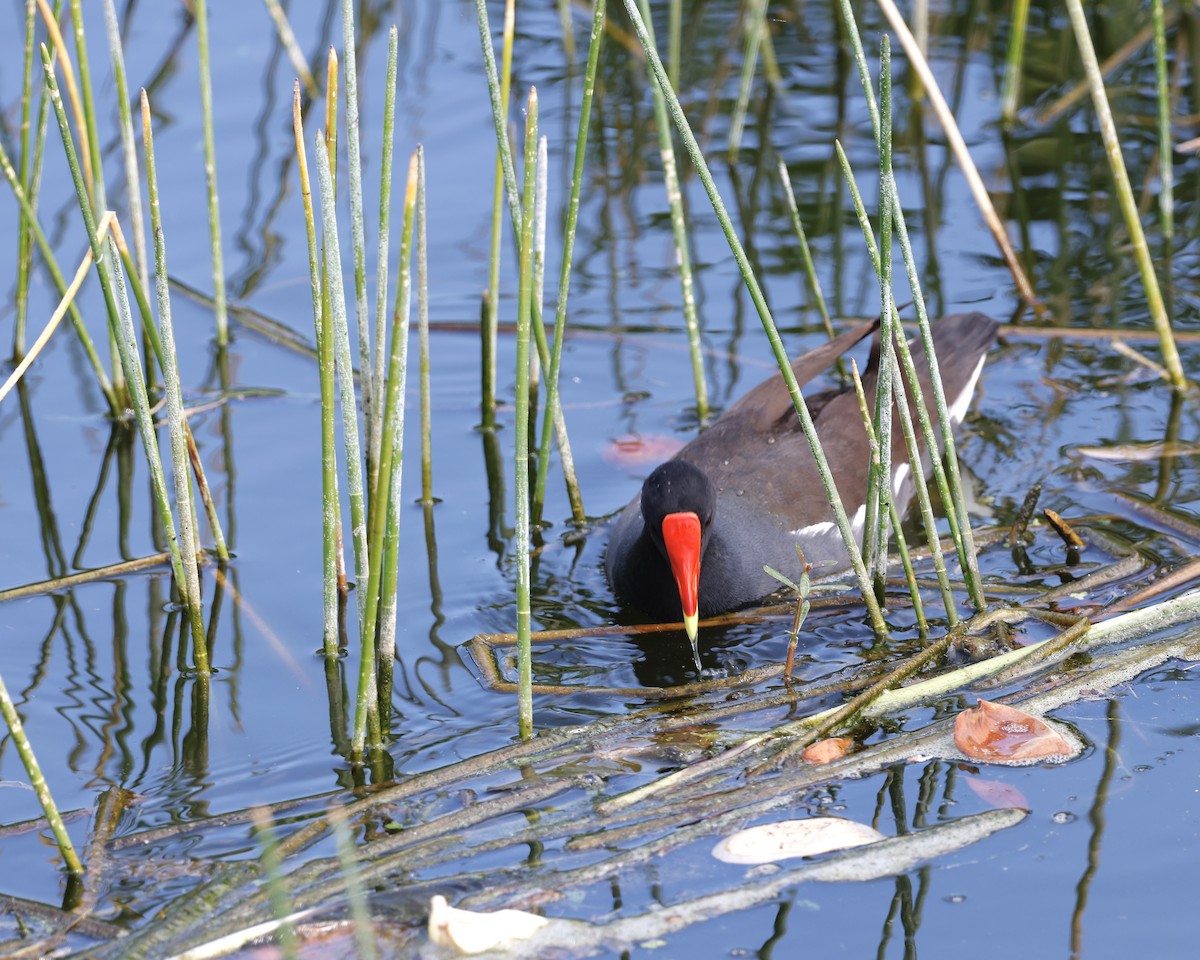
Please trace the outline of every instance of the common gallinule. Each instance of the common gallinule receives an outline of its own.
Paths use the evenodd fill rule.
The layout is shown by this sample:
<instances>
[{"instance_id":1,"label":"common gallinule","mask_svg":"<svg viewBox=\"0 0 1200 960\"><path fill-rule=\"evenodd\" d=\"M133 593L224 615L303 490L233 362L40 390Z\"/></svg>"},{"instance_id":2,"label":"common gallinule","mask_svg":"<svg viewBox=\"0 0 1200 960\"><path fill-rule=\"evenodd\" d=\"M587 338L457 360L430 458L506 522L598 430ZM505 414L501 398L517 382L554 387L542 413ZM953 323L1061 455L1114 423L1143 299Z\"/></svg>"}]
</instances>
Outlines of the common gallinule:
<instances>
[{"instance_id":1,"label":"common gallinule","mask_svg":"<svg viewBox=\"0 0 1200 960\"><path fill-rule=\"evenodd\" d=\"M697 619L732 610L765 597L780 585L762 569L766 563L797 581L801 572L796 545L816 571L827 572L848 566L848 558L784 380L777 374L750 390L701 433L646 478L641 491L623 510L612 529L606 555L606 577L620 600L661 622L683 620L695 653ZM853 389L827 391L806 400L846 510L857 534L861 536L869 447ZM946 399L955 424L963 420L998 323L979 312L946 316L931 327ZM846 332L792 363L797 381L802 387L877 327L868 322ZM893 484L897 508L902 512L915 491L901 431L896 423L893 440ZM929 409L934 407L923 348L915 339L910 345ZM868 398L874 398L875 349L863 381Z\"/></svg>"}]
</instances>

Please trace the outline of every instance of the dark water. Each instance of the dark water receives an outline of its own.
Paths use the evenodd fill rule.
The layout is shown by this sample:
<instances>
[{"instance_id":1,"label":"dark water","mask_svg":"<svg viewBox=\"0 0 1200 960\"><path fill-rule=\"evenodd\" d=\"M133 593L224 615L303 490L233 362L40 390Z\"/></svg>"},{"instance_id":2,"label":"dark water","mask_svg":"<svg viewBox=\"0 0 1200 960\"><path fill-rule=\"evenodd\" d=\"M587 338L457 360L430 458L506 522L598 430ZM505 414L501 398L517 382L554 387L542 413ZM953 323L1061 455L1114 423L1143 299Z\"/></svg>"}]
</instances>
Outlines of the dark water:
<instances>
[{"instance_id":1,"label":"dark water","mask_svg":"<svg viewBox=\"0 0 1200 960\"><path fill-rule=\"evenodd\" d=\"M201 723L168 626L168 574L157 571L0 605L0 666L62 810L83 811L111 784L137 793L119 835L346 788L353 778L331 739L321 659L319 403L314 362L238 324L227 356L215 353L211 311L176 291L174 309L187 405L220 400L223 363L233 387L250 391L191 420L238 561L217 617L210 704ZM736 956L808 949L820 955L946 955L961 948L985 955L1187 955L1193 866L1200 849L1199 701L1183 664L1059 712L1089 743L1085 757L1063 766L982 772L1022 792L1032 813L1022 825L894 881L801 888L775 904L706 923L673 937L666 955ZM386 24L400 23L397 157L423 142L428 164L435 507L430 527L417 503L416 414L410 416L400 576L397 682L389 750L397 774L425 771L513 741L514 700L486 689L464 645L475 633L513 630L510 337L500 345L505 491L489 489L478 409L477 310L487 278L494 142L472 4L458 1L374 5L361 13L366 210L375 210ZM1098 336L1051 337L1008 329L990 359L960 441L984 529L1006 527L1031 484L1043 482L1042 504L1112 537L1167 571L1195 553L1200 508L1195 397L1173 408L1169 389ZM669 222L644 65L613 41L605 49L576 249L562 391L588 515L601 518L625 503L648 467L611 459L616 437L687 438L696 428ZM830 9L772 4L773 42L784 82L772 95L758 78L742 150L733 168L723 159L741 59L737 3L707 2L688 12L683 94L792 354L821 341L774 171L774 150L787 159L832 313L843 318L876 313L879 293L832 150L840 137L873 211L875 153L857 79ZM1151 326L1088 103L1048 126L1031 117L1079 75L1066 18L1055 5L1032 11L1026 119L1007 137L997 124L1007 13L955 1L931 12L931 57L975 158L1056 326L1142 335ZM0 411L0 588L155 552L147 475L135 436L111 429L76 344L65 328ZM311 338L307 261L290 130L291 69L263 8L212 6L220 206L231 299ZM935 121L905 95L910 78L897 57L896 172L932 315L976 308L1008 322L1020 302ZM176 4L136 4L124 12L130 84L151 86L171 275L191 288L211 289L194 35ZM698 181L685 182L712 401L721 407L771 370L762 331ZM535 628L604 625L621 616L602 578L603 522L579 539L557 473L551 477L546 544L535 573ZM514 101L534 82L550 147L551 265L556 263L581 81L566 68L555 5L521 5L514 63ZM797 796L794 813L827 808L894 834L897 794L910 821L949 819L988 807L948 765L931 762ZM97 914L135 926L195 883L160 868L169 859L228 860L255 855L242 825L151 843L146 868L128 851L115 859ZM536 659L539 680L624 686L686 677L688 657L682 637L663 638L651 649L612 635L564 643ZM1200 323L1200 163L1178 155L1175 248L1165 260L1156 226L1150 235L1178 330L1191 334ZM634 913L738 878L697 845L619 878L620 909ZM1155 180L1151 58L1144 48L1112 80L1134 190ZM29 830L0 838L0 893L59 904L63 889L52 846ZM1059 540L1041 529L1020 575L1008 550L986 551L982 566L994 579L1050 586L1114 559L1109 546L1092 545L1072 571ZM859 614L816 617L803 643L802 674L816 679L860 660L871 639ZM84 244L56 134L51 131L41 212L65 269L74 267ZM714 638L707 662L759 667L783 656L785 625L734 627ZM12 3L1 14L0 102L6 146L19 120L21 18ZM537 724L554 727L628 710L637 699L579 696L538 698ZM41 815L10 741L0 746L0 824ZM292 23L310 60L341 40L340 16L323 5L293 4ZM104 129L116 129L99 4L87 23ZM1098 35L1102 57L1149 20L1132 4L1107 17ZM614 891L603 883L550 911L590 919L614 910ZM1180 63L1181 114L1197 114L1195 23ZM0 263L15 264L16 205L0 190ZM111 203L125 211L115 132L105 148ZM37 330L57 299L36 272L30 325ZM515 318L515 271L507 244L502 321ZM90 282L81 300L93 330L103 329L99 296ZM872 6L858 13L873 58L881 19ZM1179 440L1170 458L1124 448ZM12 296L0 306L0 342L9 342ZM1197 345L1181 341L1185 370L1196 370ZM484 866L516 866L521 852L494 855ZM71 820L77 844L86 838L87 815ZM1133 346L1157 358L1152 339L1133 339Z\"/></svg>"}]
</instances>

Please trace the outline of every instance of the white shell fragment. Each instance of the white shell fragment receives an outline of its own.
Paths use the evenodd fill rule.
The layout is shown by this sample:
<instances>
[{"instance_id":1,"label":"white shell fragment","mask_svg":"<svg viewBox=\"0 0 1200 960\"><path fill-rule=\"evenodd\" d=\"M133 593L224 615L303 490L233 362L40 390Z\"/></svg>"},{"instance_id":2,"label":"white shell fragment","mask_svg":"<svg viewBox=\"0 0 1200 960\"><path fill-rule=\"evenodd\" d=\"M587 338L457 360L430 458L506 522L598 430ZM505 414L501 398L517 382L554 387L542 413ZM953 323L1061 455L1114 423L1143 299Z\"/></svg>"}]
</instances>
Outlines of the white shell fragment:
<instances>
[{"instance_id":1,"label":"white shell fragment","mask_svg":"<svg viewBox=\"0 0 1200 960\"><path fill-rule=\"evenodd\" d=\"M548 919L524 911L508 909L491 912L478 912L451 907L443 896L437 894L431 898L428 931L429 939L436 944L453 948L464 954L479 954L505 942L527 939L548 923Z\"/></svg>"},{"instance_id":2,"label":"white shell fragment","mask_svg":"<svg viewBox=\"0 0 1200 960\"><path fill-rule=\"evenodd\" d=\"M755 826L732 834L719 842L713 849L712 855L723 862L739 864L762 864L790 858L808 856L865 845L884 838L883 834L866 825L835 817L818 817L799 820L789 820Z\"/></svg>"}]
</instances>

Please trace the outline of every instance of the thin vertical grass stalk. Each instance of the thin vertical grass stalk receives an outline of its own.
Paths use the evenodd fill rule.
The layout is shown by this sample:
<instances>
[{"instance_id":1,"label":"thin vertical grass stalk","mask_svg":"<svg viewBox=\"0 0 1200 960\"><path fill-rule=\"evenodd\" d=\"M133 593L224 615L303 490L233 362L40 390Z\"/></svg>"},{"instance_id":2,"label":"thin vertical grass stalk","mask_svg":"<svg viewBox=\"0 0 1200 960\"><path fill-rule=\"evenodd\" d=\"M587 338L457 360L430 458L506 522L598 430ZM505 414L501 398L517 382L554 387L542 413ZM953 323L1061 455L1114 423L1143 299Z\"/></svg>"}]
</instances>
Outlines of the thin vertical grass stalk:
<instances>
[{"instance_id":1,"label":"thin vertical grass stalk","mask_svg":"<svg viewBox=\"0 0 1200 960\"><path fill-rule=\"evenodd\" d=\"M308 250L312 306L317 344L321 406L323 569L323 649L327 658L337 658L339 641L338 618L338 576L337 567L339 510L336 476L337 467L334 425L334 387L335 373L332 354L322 349L325 339L322 328L322 283L305 146L299 80L294 86L293 109L293 127Z\"/></svg>"},{"instance_id":2,"label":"thin vertical grass stalk","mask_svg":"<svg viewBox=\"0 0 1200 960\"><path fill-rule=\"evenodd\" d=\"M538 325L538 342L548 342L543 319L546 242L546 219L548 188L548 139L543 134L538 141L536 165L537 175L535 187L533 253L533 289L531 307L533 322ZM530 411L529 415L531 452L531 466L536 460L536 450L534 434L541 368L538 353L531 355L530 396ZM534 524L540 519L534 516Z\"/></svg>"},{"instance_id":3,"label":"thin vertical grass stalk","mask_svg":"<svg viewBox=\"0 0 1200 960\"><path fill-rule=\"evenodd\" d=\"M105 21L114 76L129 207L129 220L133 241L133 249L138 277L143 288L149 288L149 271L136 148L124 57L114 0L104 0Z\"/></svg>"},{"instance_id":4,"label":"thin vertical grass stalk","mask_svg":"<svg viewBox=\"0 0 1200 960\"><path fill-rule=\"evenodd\" d=\"M155 254L155 281L162 346L161 362L164 379L166 405L172 454L172 467L179 523L180 549L186 588L184 592L193 624L202 621L201 596L196 549L196 532L193 525L194 507L191 492L189 465L189 447L177 363L166 262L165 237L161 219L150 109L146 93L141 90L142 128L146 167L146 176Z\"/></svg>"},{"instance_id":5,"label":"thin vertical grass stalk","mask_svg":"<svg viewBox=\"0 0 1200 960\"><path fill-rule=\"evenodd\" d=\"M496 72L495 58L491 46L485 0L476 0L476 7L484 56L485 67L504 181L504 189L508 196L511 224L518 246L522 233L522 208L505 120L507 101L502 98L501 84ZM555 421L555 433L563 466L564 479L576 522L583 522L582 506L561 402L556 401L552 408ZM550 365L549 351L540 317L539 304L533 303L534 315L533 331L538 351L539 360L544 368ZM506 21L506 35L511 34L510 26ZM496 290L494 286L489 291L489 296ZM511 46L510 41L506 46L506 52Z\"/></svg>"},{"instance_id":6,"label":"thin vertical grass stalk","mask_svg":"<svg viewBox=\"0 0 1200 960\"><path fill-rule=\"evenodd\" d=\"M574 247L592 103L594 98L596 73L605 27L605 0L594 0L592 25L575 148L573 171L565 221L563 249L557 296L554 335L547 372L547 396L542 427L534 491L534 519L540 520L544 502L550 452L550 435L556 421L554 411L560 408L559 379ZM573 517L576 523L582 524L586 520L577 480L568 480L567 486ZM568 445L561 445L564 473L575 474Z\"/></svg>"},{"instance_id":7,"label":"thin vertical grass stalk","mask_svg":"<svg viewBox=\"0 0 1200 960\"><path fill-rule=\"evenodd\" d=\"M764 32L767 5L766 0L750 0L743 19L745 45L738 96L730 122L729 147L729 159L731 163L735 162L741 143L753 80L755 74ZM643 16L650 30L650 17L643 8Z\"/></svg>"},{"instance_id":8,"label":"thin vertical grass stalk","mask_svg":"<svg viewBox=\"0 0 1200 960\"><path fill-rule=\"evenodd\" d=\"M1173 164L1173 154L1170 124L1171 105L1167 66L1163 0L1152 0L1152 11L1154 31L1156 89L1159 148L1160 182L1159 206L1162 234L1168 246L1174 235Z\"/></svg>"},{"instance_id":9,"label":"thin vertical grass stalk","mask_svg":"<svg viewBox=\"0 0 1200 960\"><path fill-rule=\"evenodd\" d=\"M835 334L802 222L791 183L790 174L781 155L778 159L778 169L780 180L784 190L785 199L800 248L802 261L810 293L821 317L823 327L828 337L832 340ZM839 357L839 369L843 365Z\"/></svg>"},{"instance_id":10,"label":"thin vertical grass stalk","mask_svg":"<svg viewBox=\"0 0 1200 960\"><path fill-rule=\"evenodd\" d=\"M70 15L75 43L78 69L78 90L74 100L81 155L84 160L84 171L93 218L98 219L107 206L103 172L95 116L86 40L80 0L70 0ZM110 312L110 333L109 340L114 388L119 396L124 397L128 391L119 358L115 332L120 326L119 318ZM69 68L69 59L64 49L63 63L65 77ZM110 267L98 259L96 266L102 272L106 272ZM57 33L56 23L50 34ZM111 301L106 301L107 306L112 307Z\"/></svg>"},{"instance_id":11,"label":"thin vertical grass stalk","mask_svg":"<svg viewBox=\"0 0 1200 960\"><path fill-rule=\"evenodd\" d=\"M376 715L372 693L375 655L374 635L365 631L367 598L370 569L361 449L344 288L341 282L341 256L329 159L326 149L316 149L324 241L327 255L329 281L327 285L331 310L335 358L342 415L356 572L359 588L356 592L361 656L372 676L372 682L358 687L352 749L354 759L362 759L366 741L369 717ZM324 146L323 135L318 132L318 147Z\"/></svg>"},{"instance_id":12,"label":"thin vertical grass stalk","mask_svg":"<svg viewBox=\"0 0 1200 960\"><path fill-rule=\"evenodd\" d=\"M663 66L633 0L624 0L629 18L653 68L655 76L667 99L669 108L695 168L704 186L752 299L800 420L844 544L874 632L882 639L887 637L887 627L878 603L874 596L862 557L832 476L827 460L817 438L814 425L796 380L771 313L701 151L676 95L670 86Z\"/></svg>"},{"instance_id":13,"label":"thin vertical grass stalk","mask_svg":"<svg viewBox=\"0 0 1200 960\"><path fill-rule=\"evenodd\" d=\"M298 943L295 929L290 919L291 910L285 881L282 872L281 857L278 840L268 810L258 806L251 808L250 814L260 851L260 860L264 882L268 892L272 913L278 924L278 937L281 951L286 960L295 960L298 956Z\"/></svg>"},{"instance_id":14,"label":"thin vertical grass stalk","mask_svg":"<svg viewBox=\"0 0 1200 960\"><path fill-rule=\"evenodd\" d=\"M682 0L669 0L668 11L668 59L667 70L669 80L673 88L678 89L680 82L682 19Z\"/></svg>"},{"instance_id":15,"label":"thin vertical grass stalk","mask_svg":"<svg viewBox=\"0 0 1200 960\"><path fill-rule=\"evenodd\" d=\"M558 0L558 8L563 37L564 54L568 64L573 65L576 57L576 47L572 22L571 5L571 0Z\"/></svg>"},{"instance_id":16,"label":"thin vertical grass stalk","mask_svg":"<svg viewBox=\"0 0 1200 960\"><path fill-rule=\"evenodd\" d=\"M418 174L418 160L415 151L410 158L406 187L395 305L393 310L391 345L383 398L384 430L376 494L368 512L371 528L371 578L368 583L366 632L373 632L379 625L378 659L380 708L386 711L390 702L392 667L395 655L395 627L399 537L399 526L408 342L411 295L411 268Z\"/></svg>"},{"instance_id":17,"label":"thin vertical grass stalk","mask_svg":"<svg viewBox=\"0 0 1200 960\"><path fill-rule=\"evenodd\" d=\"M337 179L337 149L339 74L339 59L335 48L331 45L328 51L326 78L325 123L325 145L328 156L332 184L336 189Z\"/></svg>"},{"instance_id":18,"label":"thin vertical grass stalk","mask_svg":"<svg viewBox=\"0 0 1200 960\"><path fill-rule=\"evenodd\" d=\"M228 328L225 279L222 248L212 103L212 92L207 11L207 0L194 0L194 13L197 35L202 120L213 284L213 297L217 342L222 348L228 344Z\"/></svg>"},{"instance_id":19,"label":"thin vertical grass stalk","mask_svg":"<svg viewBox=\"0 0 1200 960\"><path fill-rule=\"evenodd\" d=\"M966 515L964 502L951 493L951 482L940 458L931 454L930 458L943 506L960 559L964 578L973 592L979 591L979 610L983 603L974 551L968 523L959 525L958 514ZM958 622L923 469L914 471L913 475L928 542L951 624ZM895 316L895 343L913 394L913 399L928 450L937 451L937 438L930 420L908 344ZM881 275L880 256L864 205L850 164L839 142L835 141L835 150L850 192L876 275ZM893 377L893 384L898 390L902 426L909 420L904 433L911 464L921 463L915 437L909 437L910 423L902 379ZM931 339L925 340L935 397L939 397L938 413L943 425L950 423ZM919 286L912 286L919 317L923 317L922 337L928 333L928 322ZM954 472L950 476L958 480L956 454L952 446L947 446L945 458ZM901 242L907 264L914 261L906 233L901 230ZM910 284L914 281L915 266L910 272ZM965 525L967 537L961 532Z\"/></svg>"},{"instance_id":20,"label":"thin vertical grass stalk","mask_svg":"<svg viewBox=\"0 0 1200 960\"><path fill-rule=\"evenodd\" d=\"M364 424L368 439L366 454L369 477L374 456L370 443L374 421L379 417L376 396L381 387L375 380L371 354L372 346L367 300L365 272L365 220L362 196L362 164L361 160L356 55L356 42L353 0L342 0L343 54L345 61L346 128L352 251L354 262L355 312L360 354L360 390Z\"/></svg>"},{"instance_id":21,"label":"thin vertical grass stalk","mask_svg":"<svg viewBox=\"0 0 1200 960\"><path fill-rule=\"evenodd\" d=\"M320 92L304 53L297 40L284 11L276 0L263 0L291 63L310 100L317 101L320 96Z\"/></svg>"},{"instance_id":22,"label":"thin vertical grass stalk","mask_svg":"<svg viewBox=\"0 0 1200 960\"><path fill-rule=\"evenodd\" d=\"M703 361L703 348L698 320L686 225L671 133L671 125L663 92L652 77L652 87L655 115L666 190L677 254L682 296L682 302L691 362L698 418L702 422L708 417L709 407ZM655 43L648 0L639 0L650 44Z\"/></svg>"},{"instance_id":23,"label":"thin vertical grass stalk","mask_svg":"<svg viewBox=\"0 0 1200 960\"><path fill-rule=\"evenodd\" d=\"M0 142L0 168L8 181L53 281L61 296L65 295L68 286L42 228L4 148ZM115 418L120 415L122 407L76 306L72 301L68 309L68 314L109 409L109 414Z\"/></svg>"},{"instance_id":24,"label":"thin vertical grass stalk","mask_svg":"<svg viewBox=\"0 0 1200 960\"><path fill-rule=\"evenodd\" d=\"M87 133L87 147L92 173L91 194L94 206L93 212L98 214L107 209L106 195L98 132L96 124L88 53L84 29L81 0L70 0L70 12L75 42L79 84Z\"/></svg>"},{"instance_id":25,"label":"thin vertical grass stalk","mask_svg":"<svg viewBox=\"0 0 1200 960\"><path fill-rule=\"evenodd\" d=\"M1067 0L1067 7L1100 125L1101 134L1116 189L1118 204L1125 220L1147 297L1147 305L1159 339L1165 367L1173 387L1183 389L1187 382L1183 371L1158 281L1133 194L1085 15L1080 0Z\"/></svg>"},{"instance_id":26,"label":"thin vertical grass stalk","mask_svg":"<svg viewBox=\"0 0 1200 960\"><path fill-rule=\"evenodd\" d=\"M77 876L83 874L84 870L39 765L16 708L8 692L2 676L0 674L0 709L39 802L52 831L68 872Z\"/></svg>"},{"instance_id":27,"label":"thin vertical grass stalk","mask_svg":"<svg viewBox=\"0 0 1200 960\"><path fill-rule=\"evenodd\" d=\"M22 187L27 188L30 181L30 142L31 108L33 88L33 54L37 9L35 0L27 0L26 5L24 53L22 76L22 83L19 169L18 180ZM13 361L19 361L24 355L28 300L29 276L32 263L32 238L27 216L22 208L18 222L18 247L14 329L12 355Z\"/></svg>"},{"instance_id":28,"label":"thin vertical grass stalk","mask_svg":"<svg viewBox=\"0 0 1200 960\"><path fill-rule=\"evenodd\" d=\"M146 294L138 277L137 269L118 221L114 220L112 226L113 237L129 284L139 308L143 345L147 352L145 368L148 372L154 370L149 358L152 353L160 370L165 373L167 362L174 364L174 359L168 360ZM220 561L227 562L230 557L219 516L209 493L209 487L187 418L183 422L183 431L191 452L191 465L213 537L213 552ZM146 377L147 386L153 381L149 372ZM198 524L193 525L198 531Z\"/></svg>"},{"instance_id":29,"label":"thin vertical grass stalk","mask_svg":"<svg viewBox=\"0 0 1200 960\"><path fill-rule=\"evenodd\" d=\"M924 56L892 0L876 0L901 42L912 68L918 75L976 202L1022 297L1039 315L1043 309L1007 235L1005 228L996 211L960 130ZM849 0L841 0L843 11L849 11Z\"/></svg>"},{"instance_id":30,"label":"thin vertical grass stalk","mask_svg":"<svg viewBox=\"0 0 1200 960\"><path fill-rule=\"evenodd\" d=\"M1014 0L1009 27L1009 39L1006 56L1006 63L1002 95L1001 118L1007 124L1011 124L1015 119L1020 100L1020 95L1025 42L1026 38L1030 0Z\"/></svg>"},{"instance_id":31,"label":"thin vertical grass stalk","mask_svg":"<svg viewBox=\"0 0 1200 960\"><path fill-rule=\"evenodd\" d=\"M531 652L530 565L529 436L529 405L530 331L533 296L533 236L536 181L538 127L538 100L536 88L531 87L528 99L525 138L525 156L524 197L520 251L520 284L519 288L516 345L515 428L515 531L517 582L516 586L518 653L518 734L524 739L533 735Z\"/></svg>"},{"instance_id":32,"label":"thin vertical grass stalk","mask_svg":"<svg viewBox=\"0 0 1200 960\"><path fill-rule=\"evenodd\" d=\"M390 230L391 187L393 162L395 103L398 39L397 28L393 25L389 30L388 53L386 72L382 151L380 170L380 191L377 260L377 283L375 313L375 329L373 383L381 390L384 382L387 326L386 321L388 282L388 265ZM378 465L383 437L383 410L370 419L370 452L368 456L368 492L373 504L377 495Z\"/></svg>"},{"instance_id":33,"label":"thin vertical grass stalk","mask_svg":"<svg viewBox=\"0 0 1200 960\"><path fill-rule=\"evenodd\" d=\"M328 818L334 836L342 879L345 885L353 924L358 957L362 960L375 960L378 956L377 942L370 914L367 892L363 883L359 862L356 856L352 837L343 808L335 805L328 809Z\"/></svg>"},{"instance_id":34,"label":"thin vertical grass stalk","mask_svg":"<svg viewBox=\"0 0 1200 960\"><path fill-rule=\"evenodd\" d=\"M427 237L424 147L419 145L417 151L418 165L417 212L417 279L419 370L419 395L421 450L422 503L429 505L433 504L432 479L431 400L430 375Z\"/></svg>"},{"instance_id":35,"label":"thin vertical grass stalk","mask_svg":"<svg viewBox=\"0 0 1200 960\"><path fill-rule=\"evenodd\" d=\"M156 433L138 357L138 337L129 306L123 270L113 269L121 327L116 338L122 364L124 368L152 482L153 495L158 507L162 528L168 542L177 589L188 612L193 644L194 666L199 675L207 676L210 671L207 642L197 578L195 582L196 593L183 563L182 551L195 545L194 536L191 532L185 537L186 545L181 545L171 512ZM187 510L180 504L181 524L192 515L189 501ZM109 237L110 254L116 259L115 241ZM187 482L186 465L184 467L184 486ZM173 358L165 365L174 367Z\"/></svg>"},{"instance_id":36,"label":"thin vertical grass stalk","mask_svg":"<svg viewBox=\"0 0 1200 960\"><path fill-rule=\"evenodd\" d=\"M336 199L337 169L338 162L337 151L339 64L336 49L331 45L328 51L326 75L325 120L325 148L329 165L333 194ZM336 548L335 554L340 602L344 606L349 590L344 551L340 499L337 494L335 407L331 392L327 409L323 398L322 417L323 443L328 435L328 449L334 450L334 493ZM335 342L325 246L322 239L321 252L322 313L318 333L318 346L319 366L335 367Z\"/></svg>"},{"instance_id":37,"label":"thin vertical grass stalk","mask_svg":"<svg viewBox=\"0 0 1200 960\"><path fill-rule=\"evenodd\" d=\"M486 8L486 0L476 0L477 20L485 63L485 69L496 128L498 148L494 179L489 276L486 301L487 307L481 332L481 410L482 428L489 430L495 428L496 386L500 268L502 224L502 193L509 176L503 165L511 165L505 119L508 112L511 75L512 46L515 29L515 1L507 0L505 7L501 72L497 74ZM509 197L510 206L515 206L517 201L510 190Z\"/></svg>"},{"instance_id":38,"label":"thin vertical grass stalk","mask_svg":"<svg viewBox=\"0 0 1200 960\"><path fill-rule=\"evenodd\" d=\"M934 473L964 578L976 610L982 610L986 603L979 574L977 556L962 488L952 421L949 415L918 272L909 239L902 205L898 194L893 194L893 216L904 257L907 276L912 294L932 385L941 433L946 468L938 457L932 457ZM848 0L840 0L839 7L849 36L877 142L880 138L879 112L855 19ZM931 452L937 447L922 392L915 388L917 380L906 338L897 337L896 341L905 372L914 386L914 399L926 441ZM851 168L839 145L835 145L852 195L858 197ZM945 103L931 75L926 83L931 101ZM868 228L863 232L870 249L874 250L874 239ZM855 199L861 222L865 216L860 199ZM906 44L906 51L913 60L913 51ZM872 252L872 257L877 263L877 252ZM967 153L965 163L971 162Z\"/></svg>"},{"instance_id":39,"label":"thin vertical grass stalk","mask_svg":"<svg viewBox=\"0 0 1200 960\"><path fill-rule=\"evenodd\" d=\"M881 39L880 66L880 119L879 158L880 180L879 230L880 270L880 360L876 386L875 430L879 446L879 466L868 502L868 517L871 503L875 503L878 511L876 526L864 526L864 537L869 530L874 539L869 555L874 563L873 569L876 589L882 599L886 579L888 550L888 528L893 510L878 509L893 500L892 477L892 431L894 347L896 323L892 287L892 260L893 238L892 215L895 187L891 169L891 144L892 132L890 42L886 33Z\"/></svg>"},{"instance_id":40,"label":"thin vertical grass stalk","mask_svg":"<svg viewBox=\"0 0 1200 960\"><path fill-rule=\"evenodd\" d=\"M46 0L37 0L39 11L46 26L51 48L62 53L63 82L76 122L76 127L81 144L80 157L82 164L84 181L88 184L89 198L94 179L92 165L88 125L85 118L85 113L79 88L67 49L58 22L62 3L57 4L53 13Z\"/></svg>"},{"instance_id":41,"label":"thin vertical grass stalk","mask_svg":"<svg viewBox=\"0 0 1200 960\"><path fill-rule=\"evenodd\" d=\"M887 501L889 516L895 536L898 552L905 575L920 636L924 638L929 631L921 597L898 510L893 498L889 497ZM868 438L873 466L877 466L880 447L857 366L852 358L852 378L861 416ZM903 398L899 398L901 412L907 410Z\"/></svg>"}]
</instances>

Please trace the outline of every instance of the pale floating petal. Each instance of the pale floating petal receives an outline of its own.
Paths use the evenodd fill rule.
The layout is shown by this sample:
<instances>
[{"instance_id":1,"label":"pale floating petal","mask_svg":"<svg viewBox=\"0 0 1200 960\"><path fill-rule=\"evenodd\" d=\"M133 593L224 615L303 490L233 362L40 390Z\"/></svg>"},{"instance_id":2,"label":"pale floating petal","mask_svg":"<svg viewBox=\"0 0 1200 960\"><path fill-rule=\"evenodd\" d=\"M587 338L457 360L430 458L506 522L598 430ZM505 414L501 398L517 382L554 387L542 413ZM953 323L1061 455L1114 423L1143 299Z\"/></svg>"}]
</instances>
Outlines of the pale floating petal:
<instances>
[{"instance_id":1,"label":"pale floating petal","mask_svg":"<svg viewBox=\"0 0 1200 960\"><path fill-rule=\"evenodd\" d=\"M443 896L435 895L431 899L428 929L430 940L441 946L449 946L464 954L482 953L506 942L528 939L549 922L546 918L522 911L507 909L491 912L478 912L451 907Z\"/></svg>"},{"instance_id":2,"label":"pale floating petal","mask_svg":"<svg viewBox=\"0 0 1200 960\"><path fill-rule=\"evenodd\" d=\"M817 765L828 763L841 758L846 755L854 742L852 738L840 737L835 737L818 741L812 744L803 751L802 756L805 761Z\"/></svg>"},{"instance_id":3,"label":"pale floating petal","mask_svg":"<svg viewBox=\"0 0 1200 960\"><path fill-rule=\"evenodd\" d=\"M976 707L962 712L956 717L954 735L955 744L966 757L984 762L1001 763L1027 763L1041 758L1057 756L1066 757L1073 756L1077 751L1064 737L1043 720L1013 707L980 699Z\"/></svg>"},{"instance_id":4,"label":"pale floating petal","mask_svg":"<svg viewBox=\"0 0 1200 960\"><path fill-rule=\"evenodd\" d=\"M713 856L727 863L746 864L762 864L790 858L808 856L865 845L885 838L882 834L868 826L844 819L831 817L819 817L800 820L790 820L760 825L736 832L720 841L713 849Z\"/></svg>"},{"instance_id":5,"label":"pale floating petal","mask_svg":"<svg viewBox=\"0 0 1200 960\"><path fill-rule=\"evenodd\" d=\"M684 445L679 439L668 435L652 434L628 435L613 439L602 451L602 458L612 466L624 469L633 469L655 465L673 456Z\"/></svg>"},{"instance_id":6,"label":"pale floating petal","mask_svg":"<svg viewBox=\"0 0 1200 960\"><path fill-rule=\"evenodd\" d=\"M969 787L983 800L995 809L1013 808L1023 810L1030 810L1029 802L1020 790L1013 786L999 781L967 776L966 780Z\"/></svg>"}]
</instances>

